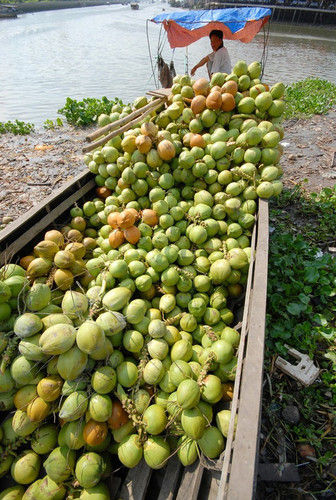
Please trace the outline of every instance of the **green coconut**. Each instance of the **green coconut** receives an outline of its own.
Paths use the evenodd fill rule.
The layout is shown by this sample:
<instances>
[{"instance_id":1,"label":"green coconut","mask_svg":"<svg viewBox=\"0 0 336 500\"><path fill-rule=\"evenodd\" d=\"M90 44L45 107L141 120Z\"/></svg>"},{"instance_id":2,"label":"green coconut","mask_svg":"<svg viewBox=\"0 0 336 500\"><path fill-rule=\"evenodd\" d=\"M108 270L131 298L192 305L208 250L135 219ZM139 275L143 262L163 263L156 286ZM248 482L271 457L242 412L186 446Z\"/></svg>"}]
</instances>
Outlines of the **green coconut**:
<instances>
[{"instance_id":1,"label":"green coconut","mask_svg":"<svg viewBox=\"0 0 336 500\"><path fill-rule=\"evenodd\" d=\"M26 485L31 483L36 480L39 474L41 463L40 458L38 454L31 450L25 450L15 459L11 467L11 473L12 477L16 483L22 484Z\"/></svg>"},{"instance_id":2,"label":"green coconut","mask_svg":"<svg viewBox=\"0 0 336 500\"><path fill-rule=\"evenodd\" d=\"M47 329L52 326L59 324L65 324L72 325L72 322L69 317L68 317L61 313L53 313L53 314L46 315L48 316L42 318L42 322L44 326L44 329Z\"/></svg>"},{"instance_id":3,"label":"green coconut","mask_svg":"<svg viewBox=\"0 0 336 500\"><path fill-rule=\"evenodd\" d=\"M87 396L86 392L82 391L75 391L66 398L63 403L60 410L59 415L62 419L69 422L74 421L83 416L87 409L88 403Z\"/></svg>"},{"instance_id":4,"label":"green coconut","mask_svg":"<svg viewBox=\"0 0 336 500\"><path fill-rule=\"evenodd\" d=\"M86 488L81 491L81 494L79 498L83 500L110 500L110 494L108 489L106 485L102 483L100 483L90 488Z\"/></svg>"},{"instance_id":5,"label":"green coconut","mask_svg":"<svg viewBox=\"0 0 336 500\"><path fill-rule=\"evenodd\" d=\"M83 437L83 432L85 425L85 420L75 420L77 421L69 422L65 423L59 433L58 438L58 442L61 447L65 446L72 450L77 450L81 448L85 445L85 441Z\"/></svg>"},{"instance_id":6,"label":"green coconut","mask_svg":"<svg viewBox=\"0 0 336 500\"><path fill-rule=\"evenodd\" d=\"M52 424L47 424L38 428L34 433L31 439L31 446L34 452L39 453L37 454L42 455L49 454L56 446L57 442L57 438L58 432L56 426Z\"/></svg>"},{"instance_id":7,"label":"green coconut","mask_svg":"<svg viewBox=\"0 0 336 500\"><path fill-rule=\"evenodd\" d=\"M181 416L181 421L182 427L184 431L187 436L193 439L200 439L204 432L207 422L201 411L197 406L195 408L183 410Z\"/></svg>"},{"instance_id":8,"label":"green coconut","mask_svg":"<svg viewBox=\"0 0 336 500\"><path fill-rule=\"evenodd\" d=\"M58 324L50 327L42 333L39 343L42 349L43 353L50 355L56 355L64 353L70 349L73 345L75 341L76 337L76 332L75 328L71 325L63 324Z\"/></svg>"},{"instance_id":9,"label":"green coconut","mask_svg":"<svg viewBox=\"0 0 336 500\"><path fill-rule=\"evenodd\" d=\"M75 451L71 450L65 446L61 446L63 447L58 447L53 450L45 461L43 465L48 475L51 479L57 483L65 482L71 475L74 469L75 463Z\"/></svg>"},{"instance_id":10,"label":"green coconut","mask_svg":"<svg viewBox=\"0 0 336 500\"><path fill-rule=\"evenodd\" d=\"M14 388L15 382L14 378L12 376L9 368L8 368L2 373L0 370L0 392L2 393L11 391Z\"/></svg>"},{"instance_id":11,"label":"green coconut","mask_svg":"<svg viewBox=\"0 0 336 500\"><path fill-rule=\"evenodd\" d=\"M11 365L10 370L11 375L15 382L19 385L24 385L29 384L33 382L38 373L38 366L32 361L27 359L23 356L19 356L14 359Z\"/></svg>"},{"instance_id":12,"label":"green coconut","mask_svg":"<svg viewBox=\"0 0 336 500\"><path fill-rule=\"evenodd\" d=\"M105 335L102 328L94 321L85 321L79 328L77 332L76 339L77 345L80 350L87 354L92 355L96 351L104 346L105 342Z\"/></svg>"},{"instance_id":13,"label":"green coconut","mask_svg":"<svg viewBox=\"0 0 336 500\"><path fill-rule=\"evenodd\" d=\"M24 490L23 486L19 485L15 485L4 490L0 494L0 500L20 500L22 499L24 494Z\"/></svg>"},{"instance_id":14,"label":"green coconut","mask_svg":"<svg viewBox=\"0 0 336 500\"><path fill-rule=\"evenodd\" d=\"M202 437L198 440L198 444L201 450L205 456L211 459L218 458L221 453L224 449L224 439L221 433L217 427L213 427L209 426L205 431Z\"/></svg>"},{"instance_id":15,"label":"green coconut","mask_svg":"<svg viewBox=\"0 0 336 500\"><path fill-rule=\"evenodd\" d=\"M17 275L21 276L25 276L26 275L26 271L20 266L16 264L11 263L7 264L6 264L0 268L0 279L5 280L12 276L17 276Z\"/></svg>"},{"instance_id":16,"label":"green coconut","mask_svg":"<svg viewBox=\"0 0 336 500\"><path fill-rule=\"evenodd\" d=\"M89 413L93 419L99 422L105 422L111 417L112 413L112 402L111 398L107 395L97 394L93 394L90 399L89 406Z\"/></svg>"},{"instance_id":17,"label":"green coconut","mask_svg":"<svg viewBox=\"0 0 336 500\"><path fill-rule=\"evenodd\" d=\"M185 467L191 465L198 459L197 442L185 435L179 439L178 444L178 449L177 454L181 462Z\"/></svg>"},{"instance_id":18,"label":"green coconut","mask_svg":"<svg viewBox=\"0 0 336 500\"><path fill-rule=\"evenodd\" d=\"M121 313L109 311L106 311L98 316L96 322L104 331L105 335L110 336L120 333L126 326L126 322L123 315Z\"/></svg>"},{"instance_id":19,"label":"green coconut","mask_svg":"<svg viewBox=\"0 0 336 500\"><path fill-rule=\"evenodd\" d=\"M59 485L55 482L48 476L43 477L45 478L35 481L27 490L21 500L44 500L46 499L51 500L63 500L66 494L66 490L63 485Z\"/></svg>"},{"instance_id":20,"label":"green coconut","mask_svg":"<svg viewBox=\"0 0 336 500\"><path fill-rule=\"evenodd\" d=\"M118 447L118 458L126 467L131 468L135 467L140 461L143 455L143 448L140 441L139 436L135 434L131 434L133 435L126 436L120 443Z\"/></svg>"},{"instance_id":21,"label":"green coconut","mask_svg":"<svg viewBox=\"0 0 336 500\"><path fill-rule=\"evenodd\" d=\"M177 389L177 401L179 405L180 405L182 409L187 409L194 408L199 403L200 397L200 388L198 384L195 380L183 380L179 385Z\"/></svg>"},{"instance_id":22,"label":"green coconut","mask_svg":"<svg viewBox=\"0 0 336 500\"><path fill-rule=\"evenodd\" d=\"M30 337L36 334L42 330L43 324L41 320L37 315L30 313L26 313L19 316L16 320L14 326L14 333L20 338L25 338Z\"/></svg>"},{"instance_id":23,"label":"green coconut","mask_svg":"<svg viewBox=\"0 0 336 500\"><path fill-rule=\"evenodd\" d=\"M14 460L14 457L11 455L5 455L2 459L0 463L0 478L6 475L8 471L9 471ZM1 446L0 449L1 455L3 454L3 450Z\"/></svg>"},{"instance_id":24,"label":"green coconut","mask_svg":"<svg viewBox=\"0 0 336 500\"><path fill-rule=\"evenodd\" d=\"M1 431L2 437L1 441L3 445L7 445L12 443L15 442L18 437L18 434L14 431L12 426L13 418L14 417L10 417L2 423L1 427Z\"/></svg>"},{"instance_id":25,"label":"green coconut","mask_svg":"<svg viewBox=\"0 0 336 500\"><path fill-rule=\"evenodd\" d=\"M83 294L79 292L67 290L69 291L66 291L62 301L62 307L63 313L71 319L74 320L84 317L88 310L89 304L87 297Z\"/></svg>"},{"instance_id":26,"label":"green coconut","mask_svg":"<svg viewBox=\"0 0 336 500\"><path fill-rule=\"evenodd\" d=\"M11 297L12 299L17 298L22 292L26 285L27 287L29 283L25 276L18 275L14 275L5 280L4 282L9 288L11 293Z\"/></svg>"},{"instance_id":27,"label":"green coconut","mask_svg":"<svg viewBox=\"0 0 336 500\"><path fill-rule=\"evenodd\" d=\"M105 470L106 465L102 457L96 453L90 452L81 456L76 463L75 472L76 479L83 488L89 488L94 486L98 484Z\"/></svg>"},{"instance_id":28,"label":"green coconut","mask_svg":"<svg viewBox=\"0 0 336 500\"><path fill-rule=\"evenodd\" d=\"M87 354L81 351L77 346L73 346L73 347L63 354L59 355L57 363L57 370L61 377L65 380L73 380L79 377L80 374L84 371L87 364L88 358Z\"/></svg>"},{"instance_id":29,"label":"green coconut","mask_svg":"<svg viewBox=\"0 0 336 500\"><path fill-rule=\"evenodd\" d=\"M39 283L35 283L32 287L28 292L26 298L26 302L27 308L31 311L39 311L44 308L48 305L51 299L51 291L48 285Z\"/></svg>"},{"instance_id":30,"label":"green coconut","mask_svg":"<svg viewBox=\"0 0 336 500\"><path fill-rule=\"evenodd\" d=\"M34 361L44 361L49 357L45 354L44 354L39 344L40 339L41 335L39 334L21 340L18 346L19 351L26 359Z\"/></svg>"},{"instance_id":31,"label":"green coconut","mask_svg":"<svg viewBox=\"0 0 336 500\"><path fill-rule=\"evenodd\" d=\"M113 289L106 293L103 299L103 305L111 311L118 311L124 308L127 304L132 296L132 291L127 288L123 287L119 287Z\"/></svg>"},{"instance_id":32,"label":"green coconut","mask_svg":"<svg viewBox=\"0 0 336 500\"><path fill-rule=\"evenodd\" d=\"M13 430L18 436L22 437L26 437L33 433L35 429L39 426L39 422L31 422L26 413L27 412L25 412L21 410L17 410L14 415L13 417L12 424Z\"/></svg>"},{"instance_id":33,"label":"green coconut","mask_svg":"<svg viewBox=\"0 0 336 500\"><path fill-rule=\"evenodd\" d=\"M167 422L167 418L163 407L158 404L151 404L145 411L143 415L143 421L145 425L146 430L149 434L156 435L160 434L165 429Z\"/></svg>"},{"instance_id":34,"label":"green coconut","mask_svg":"<svg viewBox=\"0 0 336 500\"><path fill-rule=\"evenodd\" d=\"M218 412L216 416L216 423L218 428L225 438L228 436L230 420L231 418L231 411L229 410L223 410L219 412ZM234 433L235 433L237 425L238 418L237 414L235 417L234 426Z\"/></svg>"},{"instance_id":35,"label":"green coconut","mask_svg":"<svg viewBox=\"0 0 336 500\"><path fill-rule=\"evenodd\" d=\"M11 297L11 291L8 285L6 284L2 281L0 281L0 303L6 303Z\"/></svg>"},{"instance_id":36,"label":"green coconut","mask_svg":"<svg viewBox=\"0 0 336 500\"><path fill-rule=\"evenodd\" d=\"M144 445L143 449L144 457L145 461L150 468L155 469L160 469L164 467L166 463L170 456L170 447L167 441L165 441L163 437L159 436L153 436L148 438Z\"/></svg>"},{"instance_id":37,"label":"green coconut","mask_svg":"<svg viewBox=\"0 0 336 500\"><path fill-rule=\"evenodd\" d=\"M0 411L8 411L14 409L15 405L14 404L14 398L16 391L14 388L12 391L4 393L0 393Z\"/></svg>"},{"instance_id":38,"label":"green coconut","mask_svg":"<svg viewBox=\"0 0 336 500\"><path fill-rule=\"evenodd\" d=\"M92 387L97 393L102 394L107 394L111 392L115 388L117 379L116 373L114 369L108 366L103 366L96 369L91 378L91 383Z\"/></svg>"}]
</instances>

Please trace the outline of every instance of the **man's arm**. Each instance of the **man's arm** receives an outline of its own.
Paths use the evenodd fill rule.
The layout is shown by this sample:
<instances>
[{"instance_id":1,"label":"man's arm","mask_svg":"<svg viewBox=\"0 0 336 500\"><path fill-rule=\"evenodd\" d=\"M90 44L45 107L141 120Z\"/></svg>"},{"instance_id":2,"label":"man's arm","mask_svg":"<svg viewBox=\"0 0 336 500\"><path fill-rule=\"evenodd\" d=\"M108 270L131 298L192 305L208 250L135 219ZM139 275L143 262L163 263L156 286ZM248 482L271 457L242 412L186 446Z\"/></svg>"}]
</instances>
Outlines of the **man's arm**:
<instances>
[{"instance_id":1,"label":"man's arm","mask_svg":"<svg viewBox=\"0 0 336 500\"><path fill-rule=\"evenodd\" d=\"M209 60L209 56L205 56L204 58L199 61L199 63L194 66L191 70L191 76L193 76L198 68L199 68L206 64Z\"/></svg>"}]
</instances>

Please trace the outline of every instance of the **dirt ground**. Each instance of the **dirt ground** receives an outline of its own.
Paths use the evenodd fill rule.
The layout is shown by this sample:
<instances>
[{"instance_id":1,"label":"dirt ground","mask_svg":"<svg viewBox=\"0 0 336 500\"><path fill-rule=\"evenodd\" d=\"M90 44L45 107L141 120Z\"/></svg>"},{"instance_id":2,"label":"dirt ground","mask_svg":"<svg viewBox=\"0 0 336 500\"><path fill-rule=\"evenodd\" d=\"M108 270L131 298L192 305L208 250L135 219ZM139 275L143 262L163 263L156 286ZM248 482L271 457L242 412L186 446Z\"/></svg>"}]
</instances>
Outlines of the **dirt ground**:
<instances>
[{"instance_id":1,"label":"dirt ground","mask_svg":"<svg viewBox=\"0 0 336 500\"><path fill-rule=\"evenodd\" d=\"M4 217L17 218L72 177L85 168L81 158L81 150L88 130L81 130L65 127L57 130L35 132L27 136L15 136L11 134L0 135L0 223ZM334 158L336 150L336 109L323 116L317 115L309 119L299 120L294 119L285 122L285 136L283 140L284 152L281 162L284 170L284 183L289 187L307 178L305 186L309 191L318 191L322 188L336 183L336 163Z\"/></svg>"},{"instance_id":2,"label":"dirt ground","mask_svg":"<svg viewBox=\"0 0 336 500\"><path fill-rule=\"evenodd\" d=\"M285 122L285 136L282 142L284 148L284 152L281 160L281 164L284 170L284 184L290 188L294 184L306 179L305 188L309 191L319 192L322 188L335 185L336 183L336 110L332 110L326 115L316 115L309 119L293 119Z\"/></svg>"}]
</instances>

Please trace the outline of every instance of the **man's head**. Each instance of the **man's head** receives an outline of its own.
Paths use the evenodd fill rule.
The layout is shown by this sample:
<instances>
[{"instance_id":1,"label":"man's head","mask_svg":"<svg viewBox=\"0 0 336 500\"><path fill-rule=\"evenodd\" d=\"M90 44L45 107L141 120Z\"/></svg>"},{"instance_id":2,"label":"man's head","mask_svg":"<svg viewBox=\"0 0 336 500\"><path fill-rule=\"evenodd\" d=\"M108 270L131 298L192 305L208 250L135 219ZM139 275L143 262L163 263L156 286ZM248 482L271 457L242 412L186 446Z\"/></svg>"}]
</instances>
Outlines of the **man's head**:
<instances>
[{"instance_id":1,"label":"man's head","mask_svg":"<svg viewBox=\"0 0 336 500\"><path fill-rule=\"evenodd\" d=\"M212 30L209 35L211 46L214 52L215 51L216 51L223 46L223 32L219 30Z\"/></svg>"}]
</instances>

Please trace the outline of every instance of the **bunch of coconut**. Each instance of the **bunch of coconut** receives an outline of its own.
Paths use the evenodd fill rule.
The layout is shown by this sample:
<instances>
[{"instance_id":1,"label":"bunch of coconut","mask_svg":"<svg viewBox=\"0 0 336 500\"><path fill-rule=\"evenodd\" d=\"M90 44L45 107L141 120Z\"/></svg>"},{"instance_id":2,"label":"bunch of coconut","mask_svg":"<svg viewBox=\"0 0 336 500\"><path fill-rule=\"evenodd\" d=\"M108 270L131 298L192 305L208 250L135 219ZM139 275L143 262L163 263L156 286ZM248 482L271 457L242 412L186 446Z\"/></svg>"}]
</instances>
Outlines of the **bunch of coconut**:
<instances>
[{"instance_id":1,"label":"bunch of coconut","mask_svg":"<svg viewBox=\"0 0 336 500\"><path fill-rule=\"evenodd\" d=\"M0 475L10 475L17 484L18 498L64 498L72 481L75 497L109 499L103 480L111 471L112 455L116 455L123 465L134 468L142 458L155 470L164 466L175 451L184 466L192 464L201 453L214 460L224 451L230 416L224 404L232 398L240 334L234 326L238 321L235 304L242 304L251 255L251 238L256 216L258 199L280 194L282 169L279 165L283 132L281 125L283 84L277 84L270 88L260 81L260 64L238 61L231 75L215 74L210 82L203 79L192 81L187 75L176 77L168 104L122 135L116 137L85 157L85 162L96 179L98 195L71 209L68 224L59 230L50 229L29 255L23 257L19 264L0 271L0 306L2 338L0 397L2 409L10 413L2 426L3 459ZM133 107L145 106L147 98L139 98ZM16 460L10 452L13 447L20 452Z\"/></svg>"}]
</instances>

